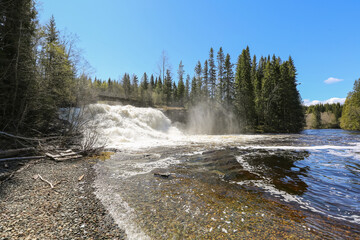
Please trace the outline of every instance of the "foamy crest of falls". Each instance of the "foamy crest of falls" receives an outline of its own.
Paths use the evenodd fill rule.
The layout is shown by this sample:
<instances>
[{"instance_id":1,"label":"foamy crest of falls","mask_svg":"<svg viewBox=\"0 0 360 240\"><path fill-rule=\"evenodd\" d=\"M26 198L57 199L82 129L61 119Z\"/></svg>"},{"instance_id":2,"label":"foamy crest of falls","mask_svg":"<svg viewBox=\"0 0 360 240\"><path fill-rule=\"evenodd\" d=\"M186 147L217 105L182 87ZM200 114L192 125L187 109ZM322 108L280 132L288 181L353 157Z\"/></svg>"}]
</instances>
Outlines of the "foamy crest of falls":
<instances>
[{"instance_id":1,"label":"foamy crest of falls","mask_svg":"<svg viewBox=\"0 0 360 240\"><path fill-rule=\"evenodd\" d=\"M191 131L187 131L186 134L176 127L176 124L172 123L170 119L166 117L162 111L152 108L141 108L128 105L124 106L120 105L112 106L105 104L90 104L85 111L85 118L89 120L86 131L91 132L96 132L98 135L98 145L102 146L105 145L109 148L117 148L133 150L141 148L164 146L185 145L197 143L204 143L217 145L238 143L244 141L249 141L261 138L267 138L267 136L261 135L205 135L203 125L214 120L206 119L191 124ZM193 135L192 133L198 133L197 129L202 129L202 135Z\"/></svg>"},{"instance_id":2,"label":"foamy crest of falls","mask_svg":"<svg viewBox=\"0 0 360 240\"><path fill-rule=\"evenodd\" d=\"M170 120L159 110L151 108L140 108L128 105L124 106L119 105L113 106L102 104L93 104L88 106L86 113L88 120L89 118L88 129L90 131L96 131L99 136L99 145L106 144L107 147L114 148L127 146L128 147L142 147L170 144L176 140L182 139L184 135L182 134L180 130L173 126Z\"/></svg>"}]
</instances>

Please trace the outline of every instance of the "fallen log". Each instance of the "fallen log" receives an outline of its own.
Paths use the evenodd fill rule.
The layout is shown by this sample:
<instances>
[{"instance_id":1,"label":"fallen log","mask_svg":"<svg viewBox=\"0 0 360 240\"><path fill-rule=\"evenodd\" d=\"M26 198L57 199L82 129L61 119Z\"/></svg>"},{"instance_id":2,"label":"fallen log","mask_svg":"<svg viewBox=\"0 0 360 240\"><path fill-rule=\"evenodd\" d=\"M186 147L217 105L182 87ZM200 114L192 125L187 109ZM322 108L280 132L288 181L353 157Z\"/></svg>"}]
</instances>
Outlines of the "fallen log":
<instances>
[{"instance_id":1,"label":"fallen log","mask_svg":"<svg viewBox=\"0 0 360 240\"><path fill-rule=\"evenodd\" d=\"M29 156L25 157L18 157L8 158L4 158L0 159L0 162L7 161L25 160L34 160L43 159L47 157L45 156Z\"/></svg>"},{"instance_id":2,"label":"fallen log","mask_svg":"<svg viewBox=\"0 0 360 240\"><path fill-rule=\"evenodd\" d=\"M54 137L37 138L31 138L19 136L15 135L0 131L0 135L3 135L4 136L13 138L18 139L30 141L45 141L51 139L55 139L59 138L58 136Z\"/></svg>"},{"instance_id":3,"label":"fallen log","mask_svg":"<svg viewBox=\"0 0 360 240\"><path fill-rule=\"evenodd\" d=\"M27 148L14 149L6 150L1 150L0 153L0 158L4 158L9 157L16 156L36 151L34 147L29 147Z\"/></svg>"}]
</instances>

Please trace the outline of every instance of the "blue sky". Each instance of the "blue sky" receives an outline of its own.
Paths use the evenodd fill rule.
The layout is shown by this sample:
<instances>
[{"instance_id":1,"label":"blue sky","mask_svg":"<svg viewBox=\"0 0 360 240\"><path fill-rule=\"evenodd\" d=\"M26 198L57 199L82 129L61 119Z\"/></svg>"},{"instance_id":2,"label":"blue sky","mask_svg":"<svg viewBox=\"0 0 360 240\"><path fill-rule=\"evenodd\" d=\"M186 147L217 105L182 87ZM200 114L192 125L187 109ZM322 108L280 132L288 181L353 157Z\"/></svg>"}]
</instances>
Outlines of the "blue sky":
<instances>
[{"instance_id":1,"label":"blue sky","mask_svg":"<svg viewBox=\"0 0 360 240\"><path fill-rule=\"evenodd\" d=\"M333 98L345 98L353 86L354 81L360 77L360 1L356 0L333 1L329 0L304 0L300 1L286 0L279 1L207 0L184 0L180 1L170 0L105 0L101 1L87 0L41 0L38 7L40 23L45 24L53 14L59 29L76 34L79 38L78 47L82 49L85 58L95 70L94 76L104 79L120 79L125 72L134 73L141 77L144 72L156 74L162 51L166 50L175 79L180 59L185 66L186 74L194 75L195 64L199 59L202 63L208 58L210 46L216 53L221 46L225 53L229 53L234 64L243 47L249 46L251 54L262 55L275 54L285 60L291 55L294 60L298 73L299 90L303 100L309 103L315 100L323 101Z\"/></svg>"}]
</instances>

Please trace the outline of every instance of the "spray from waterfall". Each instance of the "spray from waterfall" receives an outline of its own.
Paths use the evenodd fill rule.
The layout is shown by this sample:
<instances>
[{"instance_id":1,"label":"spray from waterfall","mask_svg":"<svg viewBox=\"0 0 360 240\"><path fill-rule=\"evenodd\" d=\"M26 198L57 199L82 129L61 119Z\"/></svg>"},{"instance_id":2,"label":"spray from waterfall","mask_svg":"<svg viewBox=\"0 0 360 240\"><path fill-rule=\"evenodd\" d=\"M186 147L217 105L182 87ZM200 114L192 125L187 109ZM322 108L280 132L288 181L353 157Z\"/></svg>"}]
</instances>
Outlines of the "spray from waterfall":
<instances>
[{"instance_id":1,"label":"spray from waterfall","mask_svg":"<svg viewBox=\"0 0 360 240\"><path fill-rule=\"evenodd\" d=\"M194 106L190 107L188 115L187 128L187 132L191 134L234 134L239 133L240 129L239 127L239 123L230 107L223 106L217 103L204 101L199 103Z\"/></svg>"}]
</instances>

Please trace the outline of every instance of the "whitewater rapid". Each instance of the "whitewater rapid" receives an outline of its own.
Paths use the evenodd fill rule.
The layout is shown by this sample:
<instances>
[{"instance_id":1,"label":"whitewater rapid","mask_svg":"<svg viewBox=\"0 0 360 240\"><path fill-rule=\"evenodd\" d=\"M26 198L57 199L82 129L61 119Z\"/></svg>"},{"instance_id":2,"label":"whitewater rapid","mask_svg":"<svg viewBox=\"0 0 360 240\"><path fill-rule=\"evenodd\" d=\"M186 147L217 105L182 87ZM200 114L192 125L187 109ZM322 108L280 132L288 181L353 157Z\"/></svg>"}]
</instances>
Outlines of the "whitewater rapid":
<instances>
[{"instance_id":1,"label":"whitewater rapid","mask_svg":"<svg viewBox=\"0 0 360 240\"><path fill-rule=\"evenodd\" d=\"M101 146L105 145L109 148L115 148L125 150L137 150L147 148L162 146L177 146L200 143L217 144L222 144L231 143L235 141L249 141L262 138L266 138L266 136L256 135L193 135L191 131L181 130L174 125L165 115L161 110L152 108L141 108L128 105L124 106L120 105L113 106L105 104L91 104L86 109L85 115L88 120L87 131L97 132L98 136L98 145ZM193 123L192 128L196 132L196 127ZM198 122L199 126L206 123Z\"/></svg>"},{"instance_id":2,"label":"whitewater rapid","mask_svg":"<svg viewBox=\"0 0 360 240\"><path fill-rule=\"evenodd\" d=\"M219 175L219 181L223 181L224 173L208 168L208 156L215 157L215 162L227 161L228 156L223 153L228 151L238 164L239 168L251 174L256 179L228 180L229 184L251 189L256 188L275 197L288 204L297 204L300 208L336 219L358 224L360 219L357 193L352 190L355 185L350 181L357 181L357 175L360 171L356 162L360 159L360 144L357 135L352 136L347 133L328 137L327 132L319 136L317 131L310 131L300 134L253 134L215 135L195 134L185 128L180 129L166 117L162 111L152 108L140 108L132 106L112 106L104 104L95 104L87 106L86 115L88 120L87 131L96 132L98 137L98 145L121 150L109 160L104 162L99 162L95 167L97 174L95 182L95 193L106 207L120 227L125 230L129 239L150 239L136 221L146 216L138 206L148 202L133 204L146 194L149 199L156 198L157 194L163 191L163 184L167 183L174 196L189 196L186 189L179 195L173 188L181 187L181 184L176 187L176 181L184 181L188 179L197 179L198 174L208 174L215 173ZM267 166L267 158L283 156L283 161L291 161L303 153L307 153L307 157L300 158L292 168L283 170L289 175L284 175L283 181L287 181L287 177L295 176L294 180L306 183L307 187L304 193L297 194L289 193L278 187L268 174L273 173L275 169L284 167L279 163L273 170ZM174 183L170 181L162 183L152 175L159 169L165 171L173 170L172 174L176 175ZM338 205L342 207L347 206L338 213L323 207L323 200L328 200L327 196L337 193L333 208ZM308 176L303 174L299 169L310 171ZM194 169L200 165L202 170L198 173ZM196 201L191 207L197 209ZM257 164L261 159L265 159L263 163ZM209 189L213 192L212 186L208 185ZM185 214L193 213L186 210ZM191 128L196 128L193 122ZM201 193L202 189L196 189ZM347 165L342 164L346 161ZM157 207L153 205L148 207Z\"/></svg>"}]
</instances>

